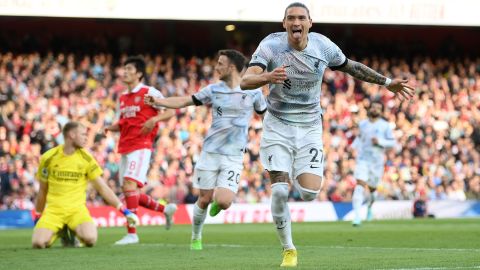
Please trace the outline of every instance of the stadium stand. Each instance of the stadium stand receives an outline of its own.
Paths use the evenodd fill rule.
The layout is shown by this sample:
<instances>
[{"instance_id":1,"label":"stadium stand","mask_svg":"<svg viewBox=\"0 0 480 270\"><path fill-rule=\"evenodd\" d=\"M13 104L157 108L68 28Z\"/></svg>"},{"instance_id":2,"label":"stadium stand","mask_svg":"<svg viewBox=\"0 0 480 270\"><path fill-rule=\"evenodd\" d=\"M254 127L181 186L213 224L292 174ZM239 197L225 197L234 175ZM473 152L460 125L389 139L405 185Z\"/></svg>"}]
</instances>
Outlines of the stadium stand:
<instances>
[{"instance_id":1,"label":"stadium stand","mask_svg":"<svg viewBox=\"0 0 480 270\"><path fill-rule=\"evenodd\" d=\"M441 30L417 27L399 29L400 34L397 40L367 43L378 34L392 32L385 28L356 26L349 29L355 34L345 35L339 27L312 30L335 36L340 31L337 44L348 54L389 76L407 77L419 92L410 102L401 103L377 86L356 81L340 72L326 71L323 84L324 136L326 163L324 188L316 200L340 202L350 201L354 185L353 171L354 159L348 146L356 135L356 123L367 116L365 109L372 99L382 100L386 106L386 119L395 125L394 131L399 142L398 147L389 152L385 176L379 188L379 199L390 200L414 199L425 192L430 200L480 200L480 56L471 47L479 44L478 37L470 40L472 30L466 28L441 34ZM176 44L165 38L136 42L156 31L127 36L136 31L136 23L122 31L126 22L85 21L77 38L62 33L70 28L67 24L41 39L22 30L37 24L33 18L24 25L17 25L15 34L6 27L0 34L0 90L0 209L32 209L37 187L33 177L37 167L40 154L62 141L61 126L70 119L83 122L89 129L89 148L105 170L104 178L113 189L120 193L117 180L119 155L115 153L116 134L102 134L103 127L115 120L115 100L124 89L119 78L121 63L128 54L143 54L147 61L147 83L160 89L165 96L191 95L215 79L213 51L223 47L240 49L250 56L258 40L247 36L240 40L226 38L219 48L208 49L199 43L204 37L195 36ZM202 139L211 122L208 108L199 107L186 109L172 119L161 124L146 192L156 198L179 203L193 203L196 195L189 181L200 152ZM259 160L259 144L262 127L261 118L255 116L249 131L249 149L245 157L245 168L236 202L252 203L268 201L270 196L269 186ZM93 190L88 193L89 205L103 205L100 197ZM186 31L185 23L177 23L158 32ZM415 37L432 30L430 43L416 42ZM111 35L103 35L96 26L103 23L113 28ZM407 51L395 43L403 38L407 42L415 42ZM300 200L299 194L292 189L291 200ZM52 19L43 25L51 28L57 20ZM201 33L209 32L206 25L200 24ZM269 32L273 26L264 27L263 32ZM452 51L458 52L455 58L449 56Z\"/></svg>"}]
</instances>

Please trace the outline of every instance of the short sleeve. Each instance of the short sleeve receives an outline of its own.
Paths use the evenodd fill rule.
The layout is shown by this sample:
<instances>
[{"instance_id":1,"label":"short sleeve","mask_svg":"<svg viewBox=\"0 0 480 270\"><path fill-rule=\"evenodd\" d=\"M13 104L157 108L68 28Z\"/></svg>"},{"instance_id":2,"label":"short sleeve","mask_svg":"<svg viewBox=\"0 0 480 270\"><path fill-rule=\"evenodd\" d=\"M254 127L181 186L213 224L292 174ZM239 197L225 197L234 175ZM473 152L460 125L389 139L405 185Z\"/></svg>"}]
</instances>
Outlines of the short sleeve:
<instances>
[{"instance_id":1,"label":"short sleeve","mask_svg":"<svg viewBox=\"0 0 480 270\"><path fill-rule=\"evenodd\" d=\"M46 160L45 155L42 155L40 159L40 163L37 171L35 176L36 178L37 179L43 182L47 182L48 180L48 176L49 172L47 167L45 163Z\"/></svg>"},{"instance_id":2,"label":"short sleeve","mask_svg":"<svg viewBox=\"0 0 480 270\"><path fill-rule=\"evenodd\" d=\"M333 71L334 70L338 69L346 65L347 61L346 57L338 46L333 42L327 38L325 53L326 59L328 63L329 69L330 67Z\"/></svg>"},{"instance_id":3,"label":"short sleeve","mask_svg":"<svg viewBox=\"0 0 480 270\"><path fill-rule=\"evenodd\" d=\"M160 90L157 89L153 87L149 87L148 90L148 95L157 98L161 98L163 99L164 97ZM159 106L154 105L153 107L158 110L158 109L162 109L165 107Z\"/></svg>"},{"instance_id":4,"label":"short sleeve","mask_svg":"<svg viewBox=\"0 0 480 270\"><path fill-rule=\"evenodd\" d=\"M88 165L87 174L87 179L89 180L93 180L102 175L103 173L103 171L95 159L94 160L93 156Z\"/></svg>"},{"instance_id":5,"label":"short sleeve","mask_svg":"<svg viewBox=\"0 0 480 270\"><path fill-rule=\"evenodd\" d=\"M395 137L394 136L392 127L388 124L386 126L385 135L385 139L390 140L395 140Z\"/></svg>"},{"instance_id":6,"label":"short sleeve","mask_svg":"<svg viewBox=\"0 0 480 270\"><path fill-rule=\"evenodd\" d=\"M208 86L202 89L198 92L193 95L193 99L201 103L197 105L207 105L212 103L212 90L210 86ZM198 104L196 103L195 103L196 105Z\"/></svg>"},{"instance_id":7,"label":"short sleeve","mask_svg":"<svg viewBox=\"0 0 480 270\"><path fill-rule=\"evenodd\" d=\"M270 61L273 57L272 49L271 49L269 40L266 39L261 42L252 56L249 66L260 66L264 71L267 67Z\"/></svg>"},{"instance_id":8,"label":"short sleeve","mask_svg":"<svg viewBox=\"0 0 480 270\"><path fill-rule=\"evenodd\" d=\"M254 110L259 114L263 114L266 110L267 108L267 104L264 96L261 90L262 89L258 89L255 94Z\"/></svg>"}]
</instances>

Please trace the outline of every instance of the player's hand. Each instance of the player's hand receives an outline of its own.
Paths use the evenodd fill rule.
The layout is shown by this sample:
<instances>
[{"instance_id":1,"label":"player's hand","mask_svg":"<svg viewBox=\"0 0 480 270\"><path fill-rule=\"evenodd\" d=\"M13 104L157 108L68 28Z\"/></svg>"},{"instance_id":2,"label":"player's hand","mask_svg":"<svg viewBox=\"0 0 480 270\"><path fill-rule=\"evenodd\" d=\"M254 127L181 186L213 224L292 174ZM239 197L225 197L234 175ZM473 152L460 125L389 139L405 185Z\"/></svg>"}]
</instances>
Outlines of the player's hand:
<instances>
[{"instance_id":1,"label":"player's hand","mask_svg":"<svg viewBox=\"0 0 480 270\"><path fill-rule=\"evenodd\" d=\"M127 223L129 227L134 227L139 224L139 221L138 216L127 209L124 209L123 212L127 220Z\"/></svg>"},{"instance_id":2,"label":"player's hand","mask_svg":"<svg viewBox=\"0 0 480 270\"><path fill-rule=\"evenodd\" d=\"M388 90L394 93L396 98L398 98L402 101L410 99L414 95L415 91L415 89L411 86L407 84L408 80L400 79L393 79L389 86L386 87Z\"/></svg>"},{"instance_id":3,"label":"player's hand","mask_svg":"<svg viewBox=\"0 0 480 270\"><path fill-rule=\"evenodd\" d=\"M286 67L287 66L283 66L275 68L272 72L268 73L267 72L268 80L269 82L275 84L283 84L284 81L287 80Z\"/></svg>"},{"instance_id":4,"label":"player's hand","mask_svg":"<svg viewBox=\"0 0 480 270\"><path fill-rule=\"evenodd\" d=\"M144 95L144 103L150 106L154 106L157 105L157 99L155 97L148 95Z\"/></svg>"},{"instance_id":5,"label":"player's hand","mask_svg":"<svg viewBox=\"0 0 480 270\"><path fill-rule=\"evenodd\" d=\"M145 135L149 133L155 128L156 124L156 122L154 118L151 118L145 122L140 130L141 134Z\"/></svg>"}]
</instances>

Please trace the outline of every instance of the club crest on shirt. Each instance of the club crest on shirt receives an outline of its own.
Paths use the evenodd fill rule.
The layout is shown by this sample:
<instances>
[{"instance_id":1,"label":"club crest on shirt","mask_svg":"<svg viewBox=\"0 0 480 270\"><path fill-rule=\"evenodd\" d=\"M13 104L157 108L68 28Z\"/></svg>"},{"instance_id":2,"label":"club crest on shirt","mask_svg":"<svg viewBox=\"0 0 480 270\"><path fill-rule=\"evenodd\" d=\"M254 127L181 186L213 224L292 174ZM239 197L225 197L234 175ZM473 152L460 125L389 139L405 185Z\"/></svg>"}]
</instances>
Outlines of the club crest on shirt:
<instances>
[{"instance_id":1,"label":"club crest on shirt","mask_svg":"<svg viewBox=\"0 0 480 270\"><path fill-rule=\"evenodd\" d=\"M42 171L42 176L44 177L48 177L48 172L47 168L43 168Z\"/></svg>"},{"instance_id":2,"label":"club crest on shirt","mask_svg":"<svg viewBox=\"0 0 480 270\"><path fill-rule=\"evenodd\" d=\"M138 96L134 98L134 102L137 103L139 103L141 101L141 97L139 96Z\"/></svg>"}]
</instances>

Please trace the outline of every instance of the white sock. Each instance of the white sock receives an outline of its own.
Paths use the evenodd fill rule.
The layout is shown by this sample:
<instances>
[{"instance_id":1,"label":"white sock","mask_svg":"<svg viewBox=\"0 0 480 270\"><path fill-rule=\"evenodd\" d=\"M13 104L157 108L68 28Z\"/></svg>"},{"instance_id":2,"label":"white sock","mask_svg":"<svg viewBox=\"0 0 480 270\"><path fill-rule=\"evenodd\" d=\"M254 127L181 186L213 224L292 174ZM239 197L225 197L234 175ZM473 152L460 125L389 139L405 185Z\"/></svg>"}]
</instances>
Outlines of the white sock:
<instances>
[{"instance_id":1,"label":"white sock","mask_svg":"<svg viewBox=\"0 0 480 270\"><path fill-rule=\"evenodd\" d=\"M281 243L284 249L295 249L295 246L293 245L291 229L291 221L290 214L287 202L288 200L289 187L288 183L276 183L271 185L272 196L271 201L271 211L274 223L277 229L277 233Z\"/></svg>"},{"instance_id":2,"label":"white sock","mask_svg":"<svg viewBox=\"0 0 480 270\"><path fill-rule=\"evenodd\" d=\"M377 195L377 191L376 190L372 192L370 192L370 194L368 204L369 209L372 206L376 199Z\"/></svg>"},{"instance_id":3,"label":"white sock","mask_svg":"<svg viewBox=\"0 0 480 270\"><path fill-rule=\"evenodd\" d=\"M358 183L355 187L352 198L352 204L354 212L354 220L361 220L360 213L360 212L364 198L364 188L362 185L358 185Z\"/></svg>"},{"instance_id":4,"label":"white sock","mask_svg":"<svg viewBox=\"0 0 480 270\"><path fill-rule=\"evenodd\" d=\"M200 239L202 238L202 234L203 226L207 213L207 209L201 209L195 202L194 207L193 213L192 232L192 239L197 240L195 239Z\"/></svg>"}]
</instances>

